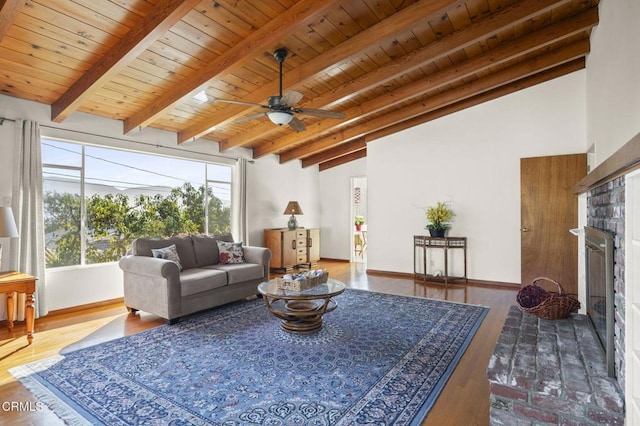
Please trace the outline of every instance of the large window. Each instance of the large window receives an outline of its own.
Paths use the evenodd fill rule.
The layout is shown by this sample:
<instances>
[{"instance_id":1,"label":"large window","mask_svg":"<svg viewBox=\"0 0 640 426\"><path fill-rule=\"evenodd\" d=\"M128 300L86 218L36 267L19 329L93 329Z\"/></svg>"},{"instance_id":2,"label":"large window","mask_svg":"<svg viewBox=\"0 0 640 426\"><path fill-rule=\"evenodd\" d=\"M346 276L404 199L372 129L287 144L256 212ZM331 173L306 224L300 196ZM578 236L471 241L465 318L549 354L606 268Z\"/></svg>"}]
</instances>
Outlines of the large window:
<instances>
[{"instance_id":1,"label":"large window","mask_svg":"<svg viewBox=\"0 0 640 426\"><path fill-rule=\"evenodd\" d=\"M140 237L160 237L196 233L217 233L231 231L231 200L232 168L228 165L206 163L99 147L48 139L42 139L46 259L47 268L63 266L90 264L116 261L125 254L133 239Z\"/></svg>"}]
</instances>

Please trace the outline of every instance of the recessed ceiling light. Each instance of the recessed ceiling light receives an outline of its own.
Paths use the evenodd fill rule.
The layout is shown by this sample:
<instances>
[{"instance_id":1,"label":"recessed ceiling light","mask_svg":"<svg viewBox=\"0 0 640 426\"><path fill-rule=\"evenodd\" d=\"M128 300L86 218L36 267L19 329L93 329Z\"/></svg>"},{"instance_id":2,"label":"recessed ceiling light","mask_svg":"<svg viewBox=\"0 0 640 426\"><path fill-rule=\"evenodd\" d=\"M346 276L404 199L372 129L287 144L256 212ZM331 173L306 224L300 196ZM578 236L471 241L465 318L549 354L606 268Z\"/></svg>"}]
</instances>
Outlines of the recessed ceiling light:
<instances>
[{"instance_id":1,"label":"recessed ceiling light","mask_svg":"<svg viewBox=\"0 0 640 426\"><path fill-rule=\"evenodd\" d=\"M205 91L203 90L194 95L193 98L197 103L202 104L207 102L208 101L208 97Z\"/></svg>"}]
</instances>

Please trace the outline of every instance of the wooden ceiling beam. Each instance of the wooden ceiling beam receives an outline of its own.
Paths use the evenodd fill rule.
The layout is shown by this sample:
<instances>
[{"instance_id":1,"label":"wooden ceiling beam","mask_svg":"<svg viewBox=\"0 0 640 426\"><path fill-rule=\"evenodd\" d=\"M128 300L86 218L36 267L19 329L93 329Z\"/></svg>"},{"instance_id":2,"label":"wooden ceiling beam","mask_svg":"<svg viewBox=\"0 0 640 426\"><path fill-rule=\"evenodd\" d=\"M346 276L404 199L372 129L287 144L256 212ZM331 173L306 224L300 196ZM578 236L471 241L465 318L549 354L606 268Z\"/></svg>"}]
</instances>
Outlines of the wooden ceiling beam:
<instances>
[{"instance_id":1,"label":"wooden ceiling beam","mask_svg":"<svg viewBox=\"0 0 640 426\"><path fill-rule=\"evenodd\" d=\"M307 156L316 152L354 139L375 131L454 103L476 95L496 88L585 56L589 51L589 40L585 39L542 55L525 62L514 65L470 83L441 93L410 105L406 107L400 108L356 126L336 132L317 140L302 145L280 154L280 163ZM257 147L253 150L255 159L267 154L270 150Z\"/></svg>"},{"instance_id":2,"label":"wooden ceiling beam","mask_svg":"<svg viewBox=\"0 0 640 426\"><path fill-rule=\"evenodd\" d=\"M495 66L509 61L517 57L545 47L560 40L589 29L596 25L598 21L597 9L593 8L572 19L563 21L510 42L461 63L428 76L426 78L404 86L394 91L385 94L346 111L347 117L354 117L338 123L330 120L319 121L307 127L307 131L299 134L295 133L279 138L271 143L272 154L290 145L295 145L309 141L320 136L331 132L386 109L441 88L447 85L487 70Z\"/></svg>"},{"instance_id":3,"label":"wooden ceiling beam","mask_svg":"<svg viewBox=\"0 0 640 426\"><path fill-rule=\"evenodd\" d=\"M197 0L163 0L154 7L153 11L144 17L139 24L130 29L113 47L96 62L57 99L51 106L51 120L55 122L62 122L85 101L108 82L124 68L161 37L185 15L201 2Z\"/></svg>"},{"instance_id":4,"label":"wooden ceiling beam","mask_svg":"<svg viewBox=\"0 0 640 426\"><path fill-rule=\"evenodd\" d=\"M361 150L366 147L366 142L364 137L362 137L343 144L341 144L327 150L317 153L309 157L302 159L302 167L305 168L320 163L326 162L335 158L344 156L353 152Z\"/></svg>"},{"instance_id":5,"label":"wooden ceiling beam","mask_svg":"<svg viewBox=\"0 0 640 426\"><path fill-rule=\"evenodd\" d=\"M388 64L372 71L356 79L349 81L325 94L318 96L303 106L310 108L330 108L349 98L351 98L420 67L444 58L454 52L493 36L503 30L533 18L554 8L569 2L571 0L525 0L512 5L484 18L473 24L458 30L408 54L395 59ZM221 152L233 147L245 145L277 131L278 127L269 122L265 122L235 136L219 142Z\"/></svg>"},{"instance_id":6,"label":"wooden ceiling beam","mask_svg":"<svg viewBox=\"0 0 640 426\"><path fill-rule=\"evenodd\" d=\"M0 42L1 42L21 10L25 3L25 0L0 0Z\"/></svg>"},{"instance_id":7,"label":"wooden ceiling beam","mask_svg":"<svg viewBox=\"0 0 640 426\"><path fill-rule=\"evenodd\" d=\"M375 25L361 32L312 60L294 69L288 71L283 78L284 85L287 90L293 89L310 79L320 76L328 70L348 61L355 55L392 37L399 32L416 23L464 4L464 0L457 0L453 2L449 0L436 0L425 2L418 2L405 8ZM216 112L214 117L209 120L202 121L180 132L177 142L182 143L201 136L210 132L216 127L225 125L241 117L244 112L250 107L238 105L229 105L224 110ZM246 102L256 102L261 103L270 96L277 92L278 87L275 83L263 86L259 89L240 99ZM222 143L221 150L231 148Z\"/></svg>"},{"instance_id":8,"label":"wooden ceiling beam","mask_svg":"<svg viewBox=\"0 0 640 426\"><path fill-rule=\"evenodd\" d=\"M205 88L210 80L218 78L247 64L263 52L271 49L281 40L291 35L323 14L338 1L334 0L301 0L278 17L257 30L208 64L193 78L180 85L171 88L156 100L127 119L124 124L124 134L139 127L146 127L160 116L178 104L183 98L191 96Z\"/></svg>"},{"instance_id":9,"label":"wooden ceiling beam","mask_svg":"<svg viewBox=\"0 0 640 426\"><path fill-rule=\"evenodd\" d=\"M415 117L411 119L368 134L364 137L367 143L416 126L468 108L533 86L574 72L585 68L585 58L578 59L535 75L501 87L420 116ZM359 158L366 156L366 150L362 150L356 159L349 155L333 158L331 160L320 163L319 170L321 171L347 163Z\"/></svg>"},{"instance_id":10,"label":"wooden ceiling beam","mask_svg":"<svg viewBox=\"0 0 640 426\"><path fill-rule=\"evenodd\" d=\"M323 171L359 159L367 157L367 151L366 147L358 151L353 152L344 156L340 157L319 164L319 171Z\"/></svg>"}]
</instances>

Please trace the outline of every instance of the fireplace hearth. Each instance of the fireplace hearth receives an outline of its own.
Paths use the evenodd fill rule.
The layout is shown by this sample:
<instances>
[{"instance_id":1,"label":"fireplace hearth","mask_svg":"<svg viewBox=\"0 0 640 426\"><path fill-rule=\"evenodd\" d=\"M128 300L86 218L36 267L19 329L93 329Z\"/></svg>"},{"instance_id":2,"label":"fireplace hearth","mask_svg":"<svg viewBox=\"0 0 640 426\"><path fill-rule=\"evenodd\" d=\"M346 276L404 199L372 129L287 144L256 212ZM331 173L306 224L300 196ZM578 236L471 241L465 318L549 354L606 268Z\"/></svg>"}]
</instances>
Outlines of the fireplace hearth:
<instances>
[{"instance_id":1,"label":"fireplace hearth","mask_svg":"<svg viewBox=\"0 0 640 426\"><path fill-rule=\"evenodd\" d=\"M585 248L587 315L594 327L605 352L606 357L607 373L610 377L615 377L615 342L614 338L615 328L615 307L614 300L615 296L614 285L614 239L612 234L599 229L586 226L585 231Z\"/></svg>"}]
</instances>

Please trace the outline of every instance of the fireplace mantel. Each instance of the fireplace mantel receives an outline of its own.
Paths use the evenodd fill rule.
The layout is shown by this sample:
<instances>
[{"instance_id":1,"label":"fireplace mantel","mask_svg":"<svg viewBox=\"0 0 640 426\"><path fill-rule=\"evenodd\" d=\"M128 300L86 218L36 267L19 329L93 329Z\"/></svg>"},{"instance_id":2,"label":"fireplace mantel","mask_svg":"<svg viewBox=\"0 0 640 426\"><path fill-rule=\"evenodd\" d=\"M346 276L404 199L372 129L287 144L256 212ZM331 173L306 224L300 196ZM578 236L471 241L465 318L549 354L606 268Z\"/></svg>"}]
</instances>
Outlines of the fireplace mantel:
<instances>
[{"instance_id":1,"label":"fireplace mantel","mask_svg":"<svg viewBox=\"0 0 640 426\"><path fill-rule=\"evenodd\" d=\"M605 183L636 169L640 168L640 135L639 133L612 155L604 161L574 186L574 193L579 194L589 191Z\"/></svg>"}]
</instances>

